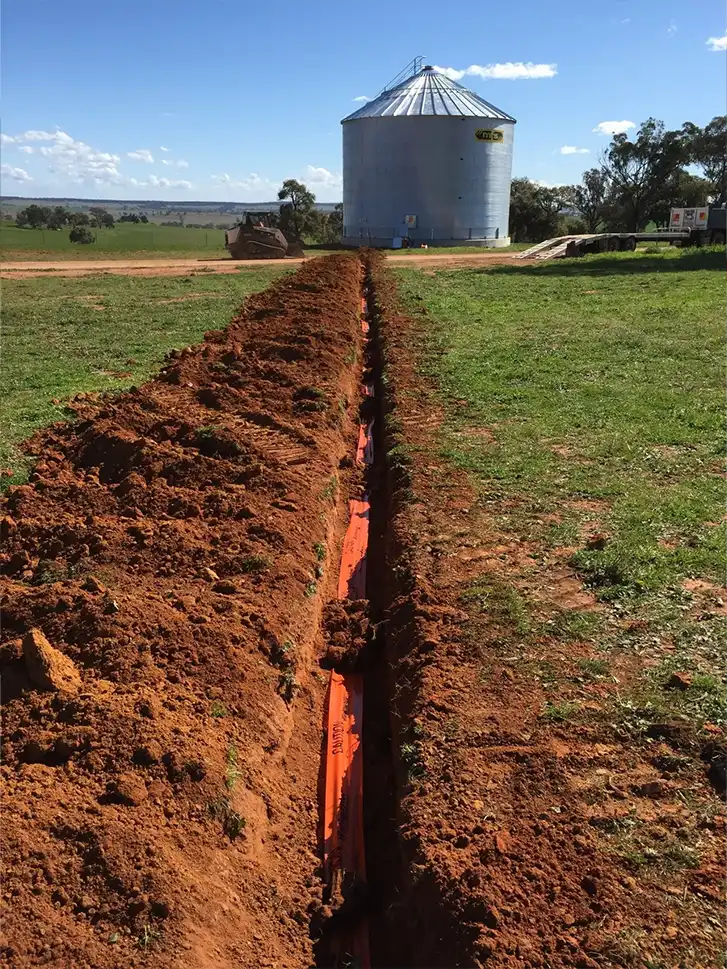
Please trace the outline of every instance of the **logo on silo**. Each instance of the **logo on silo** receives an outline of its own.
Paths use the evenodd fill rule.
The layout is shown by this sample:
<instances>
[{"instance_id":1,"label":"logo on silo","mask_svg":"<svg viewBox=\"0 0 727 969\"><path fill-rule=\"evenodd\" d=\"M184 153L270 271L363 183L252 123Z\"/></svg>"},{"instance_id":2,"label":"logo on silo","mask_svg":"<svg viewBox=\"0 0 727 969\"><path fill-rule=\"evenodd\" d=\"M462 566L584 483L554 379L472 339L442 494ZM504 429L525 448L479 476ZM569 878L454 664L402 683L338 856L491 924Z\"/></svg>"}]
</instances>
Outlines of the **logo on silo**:
<instances>
[{"instance_id":1,"label":"logo on silo","mask_svg":"<svg viewBox=\"0 0 727 969\"><path fill-rule=\"evenodd\" d=\"M497 129L475 129L475 138L477 141L488 142L502 142L504 139L504 131Z\"/></svg>"}]
</instances>

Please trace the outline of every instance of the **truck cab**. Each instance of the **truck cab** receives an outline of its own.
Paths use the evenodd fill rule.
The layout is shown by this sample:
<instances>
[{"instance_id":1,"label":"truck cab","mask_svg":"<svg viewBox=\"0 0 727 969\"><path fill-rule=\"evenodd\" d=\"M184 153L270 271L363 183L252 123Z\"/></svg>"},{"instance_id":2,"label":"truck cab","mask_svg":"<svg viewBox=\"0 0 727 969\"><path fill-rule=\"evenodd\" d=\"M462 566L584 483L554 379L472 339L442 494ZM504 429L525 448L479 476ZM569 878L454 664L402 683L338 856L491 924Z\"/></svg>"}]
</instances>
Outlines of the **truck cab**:
<instances>
[{"instance_id":1,"label":"truck cab","mask_svg":"<svg viewBox=\"0 0 727 969\"><path fill-rule=\"evenodd\" d=\"M669 231L690 232L690 242L697 245L710 244L725 244L725 236L727 210L724 204L699 207L676 207L671 209Z\"/></svg>"}]
</instances>

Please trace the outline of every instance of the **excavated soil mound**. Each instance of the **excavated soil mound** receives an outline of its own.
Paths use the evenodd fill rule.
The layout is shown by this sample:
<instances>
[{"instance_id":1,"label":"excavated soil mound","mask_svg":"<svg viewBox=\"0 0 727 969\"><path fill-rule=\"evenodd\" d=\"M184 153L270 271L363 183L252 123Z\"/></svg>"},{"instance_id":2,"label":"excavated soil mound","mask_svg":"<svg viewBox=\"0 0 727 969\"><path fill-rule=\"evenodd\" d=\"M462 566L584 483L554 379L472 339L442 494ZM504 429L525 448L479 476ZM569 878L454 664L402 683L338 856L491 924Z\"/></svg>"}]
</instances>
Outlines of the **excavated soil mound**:
<instances>
[{"instance_id":1,"label":"excavated soil mound","mask_svg":"<svg viewBox=\"0 0 727 969\"><path fill-rule=\"evenodd\" d=\"M173 352L158 378L123 395L78 405L78 421L42 432L29 446L40 458L27 485L10 489L3 512L1 667L4 681L4 892L6 941L0 952L2 965L106 969L141 966L229 967L310 965L308 926L320 897L316 850L316 797L323 677L311 668L339 502L338 465L354 449L356 429L347 411L358 390L354 351L360 338L360 262L344 255L315 261L251 301L225 331L209 332L201 346Z\"/></svg>"}]
</instances>

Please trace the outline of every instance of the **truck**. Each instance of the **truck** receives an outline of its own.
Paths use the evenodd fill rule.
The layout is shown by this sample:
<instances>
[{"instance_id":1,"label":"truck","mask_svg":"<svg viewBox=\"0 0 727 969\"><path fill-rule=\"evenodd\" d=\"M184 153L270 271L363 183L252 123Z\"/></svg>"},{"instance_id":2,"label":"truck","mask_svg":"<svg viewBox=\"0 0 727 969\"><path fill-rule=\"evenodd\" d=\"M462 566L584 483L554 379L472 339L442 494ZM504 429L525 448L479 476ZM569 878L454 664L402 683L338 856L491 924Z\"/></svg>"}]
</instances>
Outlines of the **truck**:
<instances>
[{"instance_id":1,"label":"truck","mask_svg":"<svg viewBox=\"0 0 727 969\"><path fill-rule=\"evenodd\" d=\"M723 204L700 207L675 207L670 210L669 227L643 232L609 232L556 237L537 244L518 254L516 258L535 258L541 260L582 256L590 253L610 251L634 251L640 242L665 242L677 246L698 246L714 244L725 244L727 223L727 208Z\"/></svg>"}]
</instances>

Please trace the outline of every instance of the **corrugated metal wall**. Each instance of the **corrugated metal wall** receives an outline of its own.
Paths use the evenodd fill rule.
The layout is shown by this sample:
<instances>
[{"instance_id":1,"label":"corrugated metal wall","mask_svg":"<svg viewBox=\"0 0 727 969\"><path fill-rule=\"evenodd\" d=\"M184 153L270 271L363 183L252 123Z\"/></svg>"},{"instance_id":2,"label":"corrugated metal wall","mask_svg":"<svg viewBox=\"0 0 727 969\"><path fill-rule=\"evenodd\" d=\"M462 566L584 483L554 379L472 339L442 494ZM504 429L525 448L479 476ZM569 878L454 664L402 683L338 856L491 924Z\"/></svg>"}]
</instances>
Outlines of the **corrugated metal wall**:
<instances>
[{"instance_id":1,"label":"corrugated metal wall","mask_svg":"<svg viewBox=\"0 0 727 969\"><path fill-rule=\"evenodd\" d=\"M496 240L501 245L508 243L508 221L514 126L512 122L470 117L422 116L361 119L343 122L343 174L344 242L355 245L370 241L374 245L390 245L393 235L408 235L412 240L446 245L473 240ZM492 142L477 140L475 132L481 129L495 129L503 132L503 140ZM416 228L404 224L404 216L417 216Z\"/></svg>"}]
</instances>

